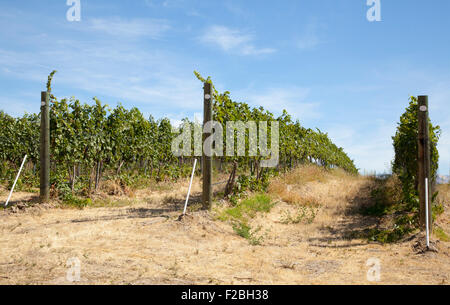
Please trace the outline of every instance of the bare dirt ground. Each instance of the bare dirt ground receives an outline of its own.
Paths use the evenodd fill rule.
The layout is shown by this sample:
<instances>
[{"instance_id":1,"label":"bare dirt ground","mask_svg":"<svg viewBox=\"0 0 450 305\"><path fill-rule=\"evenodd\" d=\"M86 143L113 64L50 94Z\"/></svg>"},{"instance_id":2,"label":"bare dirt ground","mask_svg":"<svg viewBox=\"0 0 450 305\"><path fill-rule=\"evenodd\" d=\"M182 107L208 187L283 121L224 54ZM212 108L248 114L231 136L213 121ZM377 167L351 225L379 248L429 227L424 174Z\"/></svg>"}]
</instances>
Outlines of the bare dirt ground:
<instances>
[{"instance_id":1,"label":"bare dirt ground","mask_svg":"<svg viewBox=\"0 0 450 305\"><path fill-rule=\"evenodd\" d=\"M371 226L376 220L353 212L355 207L368 201L368 195L372 186L369 178L330 177L324 181L310 181L294 191L314 198L321 206L313 223L282 224L282 215L294 209L292 205L280 201L268 214L261 215L252 220L252 225L261 225L264 238L261 245L253 246L245 239L235 233L229 223L217 220L215 216L220 208L215 208L213 212L193 211L179 222L178 217L181 213L188 184L187 180L165 189L136 191L133 200L123 206L88 208L82 210L64 209L50 205L22 208L21 202L33 200L33 194L23 193L14 193L15 208L0 211L0 284L74 284L67 280L68 260L75 258L80 262L81 279L80 284L448 284L450 280L450 243L433 239L439 252L418 253L413 247L421 237L416 236L395 244L383 245L352 237L351 232ZM372 258L378 259L380 263L381 278L379 282L370 282L367 277L368 270L367 261ZM450 232L448 200L445 213L437 220L445 232ZM201 189L199 181L195 181L192 202L198 201ZM4 189L0 196L0 201L4 202L8 193Z\"/></svg>"}]
</instances>

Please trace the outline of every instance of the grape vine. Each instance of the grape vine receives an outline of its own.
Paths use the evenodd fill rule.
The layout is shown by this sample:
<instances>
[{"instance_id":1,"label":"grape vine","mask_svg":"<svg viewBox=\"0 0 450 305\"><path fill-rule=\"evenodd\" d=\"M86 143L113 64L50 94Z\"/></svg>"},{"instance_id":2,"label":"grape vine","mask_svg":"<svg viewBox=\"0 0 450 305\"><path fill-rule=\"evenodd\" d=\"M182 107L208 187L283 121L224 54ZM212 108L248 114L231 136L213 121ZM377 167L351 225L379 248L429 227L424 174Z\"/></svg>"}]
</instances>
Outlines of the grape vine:
<instances>
[{"instance_id":1,"label":"grape vine","mask_svg":"<svg viewBox=\"0 0 450 305\"><path fill-rule=\"evenodd\" d=\"M147 119L137 108L127 109L120 104L112 109L95 97L92 104L83 104L75 98L66 98L59 100L51 93L50 98L51 158L51 179L52 189L66 188L72 193L88 195L98 190L101 180L118 178L133 183L132 177L139 176L158 180L173 179L189 175L193 157L173 156L171 149L171 143L178 134L173 132L173 127L167 118L156 120L151 116ZM341 148L332 143L327 134L303 127L298 120L294 122L289 114L285 111L278 118L262 107L254 108L245 103L239 103L231 100L229 92L219 93L214 89L214 120L225 125L227 121L278 121L280 128L280 163L276 170L286 170L302 163L311 162L327 168L339 167L353 173L358 173L354 163ZM29 156L24 176L30 185L37 187L39 182L39 146L40 114L27 114L16 119L0 110L0 179L5 180L11 179L25 154ZM264 175L264 169L258 166L261 157L218 157L221 169L235 163L239 168L250 169L250 176L255 176L257 180ZM48 79L47 90L51 92L51 82L56 71L52 71ZM211 82L210 78L204 80L199 73L194 72L201 81ZM183 120L194 126L187 118Z\"/></svg>"}]
</instances>

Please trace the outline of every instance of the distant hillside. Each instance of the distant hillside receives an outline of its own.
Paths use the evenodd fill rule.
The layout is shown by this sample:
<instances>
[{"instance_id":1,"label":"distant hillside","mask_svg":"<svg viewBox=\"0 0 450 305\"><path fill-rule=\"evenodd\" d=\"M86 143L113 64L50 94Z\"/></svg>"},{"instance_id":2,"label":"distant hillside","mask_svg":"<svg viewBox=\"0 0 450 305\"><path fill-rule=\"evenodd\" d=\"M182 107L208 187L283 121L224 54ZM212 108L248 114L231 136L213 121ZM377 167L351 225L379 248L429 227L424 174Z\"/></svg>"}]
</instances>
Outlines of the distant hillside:
<instances>
[{"instance_id":1,"label":"distant hillside","mask_svg":"<svg viewBox=\"0 0 450 305\"><path fill-rule=\"evenodd\" d=\"M442 175L438 175L437 179L437 183L440 184L446 184L450 183L450 176Z\"/></svg>"}]
</instances>

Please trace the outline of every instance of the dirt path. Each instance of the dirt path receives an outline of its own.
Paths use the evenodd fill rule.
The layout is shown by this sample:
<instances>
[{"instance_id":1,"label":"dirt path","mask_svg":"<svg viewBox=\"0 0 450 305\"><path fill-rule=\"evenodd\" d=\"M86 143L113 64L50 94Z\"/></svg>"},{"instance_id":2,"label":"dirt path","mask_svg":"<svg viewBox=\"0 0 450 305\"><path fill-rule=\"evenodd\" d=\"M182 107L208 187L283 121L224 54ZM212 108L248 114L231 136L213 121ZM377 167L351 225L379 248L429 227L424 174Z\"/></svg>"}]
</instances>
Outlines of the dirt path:
<instances>
[{"instance_id":1,"label":"dirt path","mask_svg":"<svg viewBox=\"0 0 450 305\"><path fill-rule=\"evenodd\" d=\"M247 240L235 234L229 224L214 219L214 213L194 212L180 221L176 220L181 212L185 183L179 185L171 193L153 192L136 194L136 203L126 207L104 208L90 208L79 210L34 207L21 211L0 211L0 284L72 284L66 279L68 259L75 258L80 262L81 284L376 284L367 280L367 273L370 267L366 265L369 259L379 259L382 284L448 284L450 280L450 243L442 242L438 243L439 253L416 254L412 247L417 240L407 241L393 245L372 244L351 236L349 232L369 226L373 220L350 212L356 201L365 200L361 192L366 182L361 180L349 182L348 192L341 196L333 196L334 190L343 186L334 180L324 183L308 183L303 191L316 194L323 203L323 207L312 224L283 224L280 220L284 212L292 207L281 202L268 214L255 218L254 223L262 225L264 234L263 245L251 246ZM201 190L197 181L193 191L195 196Z\"/></svg>"}]
</instances>

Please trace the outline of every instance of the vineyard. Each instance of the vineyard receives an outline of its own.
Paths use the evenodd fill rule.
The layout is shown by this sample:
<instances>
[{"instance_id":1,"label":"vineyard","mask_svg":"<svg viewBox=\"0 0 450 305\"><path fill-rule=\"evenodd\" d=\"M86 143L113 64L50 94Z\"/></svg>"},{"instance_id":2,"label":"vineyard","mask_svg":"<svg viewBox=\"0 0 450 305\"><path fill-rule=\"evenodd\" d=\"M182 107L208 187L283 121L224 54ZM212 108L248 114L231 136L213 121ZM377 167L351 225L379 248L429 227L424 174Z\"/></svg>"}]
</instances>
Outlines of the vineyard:
<instances>
[{"instance_id":1,"label":"vineyard","mask_svg":"<svg viewBox=\"0 0 450 305\"><path fill-rule=\"evenodd\" d=\"M197 123L184 119L184 124L178 129L166 118L156 120L151 116L147 118L136 108L126 109L120 104L113 109L94 97L94 104L83 104L75 98L59 99L51 94L50 114L51 188L53 196L65 200L76 200L74 196L88 197L98 189L102 180L118 180L121 185L132 185L150 179L158 182L166 180L175 181L180 178L189 175L193 157L185 156L176 157L172 152L172 142L182 130L183 126L193 126ZM214 120L223 124L229 121L257 122L264 121L278 121L280 134L280 163L276 169L258 168L261 157L249 157L247 144L246 156L238 157L216 157L219 171L225 172L236 164L241 181L246 179L257 184L266 185L269 176L306 163L312 163L328 168L341 168L351 173L357 173L357 168L341 148L332 143L327 134L303 127L298 120L294 122L286 111L278 118L262 107L251 108L248 104L232 101L229 92L219 93L215 90L213 108ZM0 180L5 181L12 181L24 156L28 155L28 161L18 185L19 188L27 188L39 187L39 136L40 114L26 114L18 119L0 111ZM51 83L55 71L50 74L46 89L51 93ZM196 71L196 76L202 81L211 81L203 79Z\"/></svg>"},{"instance_id":2,"label":"vineyard","mask_svg":"<svg viewBox=\"0 0 450 305\"><path fill-rule=\"evenodd\" d=\"M322 131L305 128L285 111L278 117L266 109L231 100L230 92L218 93L210 80L195 72L196 77L211 89L213 120L223 125L229 122L270 122L268 134L276 121L279 129L279 163L271 168L259 165L266 157L252 155L250 127L243 134L233 133L233 155L215 155L213 204L207 208L199 202L204 198L205 172L201 166L190 180L194 158L205 158L195 153L201 123L185 118L180 126L174 126L168 118L147 118L137 108L127 109L119 104L113 109L96 98L92 104L81 103L77 98L59 99L50 93L54 70L48 78L47 92L50 97L50 200L44 202L36 195L41 184L40 114L29 114L16 118L0 111L0 200L5 201L25 154L28 159L17 183L12 204L0 210L0 245L3 255L0 261L0 284L60 284L78 282L89 284L354 284L378 281L395 284L447 284L449 280L449 216L450 190L448 185L436 186L435 181L439 156L437 145L441 132L440 127L425 121L429 126L431 192L429 209L433 238L431 246L424 243L423 223L425 218L418 157L420 150L418 114L423 97L411 99L392 139L396 155L393 161L393 174L386 178L359 175L352 159ZM367 270L374 258L382 264L382 279L372 280ZM74 280L67 276L74 261L80 265L80 277ZM244 154L234 144L240 137L245 139ZM230 143L227 134L223 134L226 151ZM180 216L184 203L190 202L186 213ZM192 197L186 202L186 194L192 187ZM181 149L178 144L190 143ZM275 145L271 137L268 145Z\"/></svg>"},{"instance_id":3,"label":"vineyard","mask_svg":"<svg viewBox=\"0 0 450 305\"><path fill-rule=\"evenodd\" d=\"M168 304L283 304L281 298L301 300L298 285L450 285L450 69L448 36L450 1L397 1L375 0L335 1L249 1L235 0L213 1L160 0L121 1L101 0L2 1L0 2L0 199L0 285L156 285L145 290L148 298L160 297Z\"/></svg>"}]
</instances>

